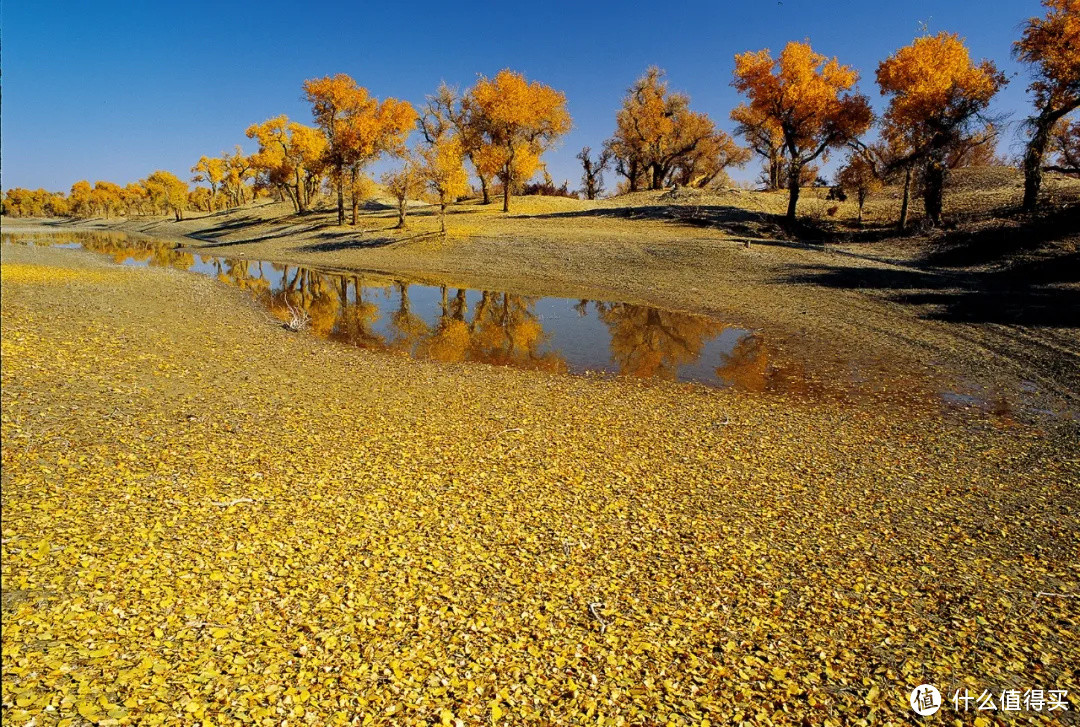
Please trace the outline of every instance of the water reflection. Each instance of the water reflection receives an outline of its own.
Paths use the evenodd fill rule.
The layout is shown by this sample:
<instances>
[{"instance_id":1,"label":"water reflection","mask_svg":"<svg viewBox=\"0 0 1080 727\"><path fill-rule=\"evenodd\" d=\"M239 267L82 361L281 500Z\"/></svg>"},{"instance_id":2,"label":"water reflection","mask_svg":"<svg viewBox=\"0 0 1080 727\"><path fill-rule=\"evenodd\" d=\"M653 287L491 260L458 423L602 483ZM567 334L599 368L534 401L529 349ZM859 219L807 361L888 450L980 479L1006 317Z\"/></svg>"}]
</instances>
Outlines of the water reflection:
<instances>
[{"instance_id":1,"label":"water reflection","mask_svg":"<svg viewBox=\"0 0 1080 727\"><path fill-rule=\"evenodd\" d=\"M636 377L700 382L760 391L806 389L806 372L778 365L764 336L705 316L626 303L530 297L505 292L421 285L405 280L339 273L274 263L192 254L160 241L118 233L4 233L3 243L68 244L73 240L86 249L108 256L118 264L169 267L201 273L248 292L274 317L286 323L301 315L313 335L355 346L405 352L411 356L446 362L477 362L557 372L601 371Z\"/></svg>"}]
</instances>

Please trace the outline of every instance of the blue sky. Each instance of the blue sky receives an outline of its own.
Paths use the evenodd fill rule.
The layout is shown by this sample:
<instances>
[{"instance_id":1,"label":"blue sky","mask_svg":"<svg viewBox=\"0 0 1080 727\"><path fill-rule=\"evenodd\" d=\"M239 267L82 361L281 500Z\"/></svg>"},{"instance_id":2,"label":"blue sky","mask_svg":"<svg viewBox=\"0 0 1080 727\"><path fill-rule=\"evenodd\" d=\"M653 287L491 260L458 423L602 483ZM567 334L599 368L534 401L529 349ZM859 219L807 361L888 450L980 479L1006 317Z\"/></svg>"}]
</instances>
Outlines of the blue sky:
<instances>
[{"instance_id":1,"label":"blue sky","mask_svg":"<svg viewBox=\"0 0 1080 727\"><path fill-rule=\"evenodd\" d=\"M856 67L862 75L860 86L879 110L883 106L872 77L878 62L918 34L920 22L965 36L975 58L991 58L1013 79L996 100L994 111L1010 113L1013 122L1005 147L1018 147L1016 126L1029 111L1024 70L1010 58L1010 46L1025 18L1041 13L1038 0L906 0L899 2L832 0L653 3L425 3L278 3L55 2L7 0L0 8L2 51L2 186L66 190L78 179L132 182L159 168L185 176L201 154L215 155L236 145L255 150L242 133L248 125L281 113L310 124L310 110L300 97L303 79L344 72L381 97L392 96L420 104L443 80L463 87L506 66L565 91L575 128L545 158L556 182L568 177L572 189L579 185L580 169L573 155L585 144L597 149L611 132L624 89L652 63L666 69L672 87L690 93L693 108L709 113L722 129L732 130L728 114L741 99L730 85L734 53L768 47L777 52L786 41L809 38L815 49ZM757 161L736 177L757 177Z\"/></svg>"}]
</instances>

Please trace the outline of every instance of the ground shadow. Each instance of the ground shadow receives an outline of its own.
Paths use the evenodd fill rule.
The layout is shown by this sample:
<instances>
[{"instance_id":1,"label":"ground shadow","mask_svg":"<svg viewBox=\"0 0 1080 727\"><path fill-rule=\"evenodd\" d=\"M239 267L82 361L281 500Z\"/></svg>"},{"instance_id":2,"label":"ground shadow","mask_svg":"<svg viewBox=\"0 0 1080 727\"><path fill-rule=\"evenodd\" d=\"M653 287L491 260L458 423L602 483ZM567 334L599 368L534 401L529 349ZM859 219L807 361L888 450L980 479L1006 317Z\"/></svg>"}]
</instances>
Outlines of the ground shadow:
<instances>
[{"instance_id":1,"label":"ground shadow","mask_svg":"<svg viewBox=\"0 0 1080 727\"><path fill-rule=\"evenodd\" d=\"M637 220L654 220L686 225L720 229L738 236L749 237L774 237L780 233L780 217L764 212L758 212L728 205L651 205L556 212L514 216L521 219L554 219L599 218Z\"/></svg>"},{"instance_id":2,"label":"ground shadow","mask_svg":"<svg viewBox=\"0 0 1080 727\"><path fill-rule=\"evenodd\" d=\"M831 265L792 265L780 282L877 293L896 303L912 308L918 317L952 322L981 323L1043 327L1075 327L1080 325L1080 287L1061 284L1077 281L1080 270L1080 252L998 270L937 271L908 268Z\"/></svg>"},{"instance_id":3,"label":"ground shadow","mask_svg":"<svg viewBox=\"0 0 1080 727\"><path fill-rule=\"evenodd\" d=\"M358 232L351 231L340 233L321 233L318 237L323 239L318 242L313 242L298 246L295 250L303 252L335 252L347 250L383 248L396 243L403 243L436 235L438 233L418 233L414 235L398 238L385 236L361 238L357 236Z\"/></svg>"},{"instance_id":4,"label":"ground shadow","mask_svg":"<svg viewBox=\"0 0 1080 727\"><path fill-rule=\"evenodd\" d=\"M1080 234L1080 205L1072 205L1062 208L1044 210L1034 215L1027 215L1000 213L984 224L962 229L946 230L943 236L923 258L922 262L927 265L945 267L964 267L997 263L1020 252L1040 249L1047 245Z\"/></svg>"}]
</instances>

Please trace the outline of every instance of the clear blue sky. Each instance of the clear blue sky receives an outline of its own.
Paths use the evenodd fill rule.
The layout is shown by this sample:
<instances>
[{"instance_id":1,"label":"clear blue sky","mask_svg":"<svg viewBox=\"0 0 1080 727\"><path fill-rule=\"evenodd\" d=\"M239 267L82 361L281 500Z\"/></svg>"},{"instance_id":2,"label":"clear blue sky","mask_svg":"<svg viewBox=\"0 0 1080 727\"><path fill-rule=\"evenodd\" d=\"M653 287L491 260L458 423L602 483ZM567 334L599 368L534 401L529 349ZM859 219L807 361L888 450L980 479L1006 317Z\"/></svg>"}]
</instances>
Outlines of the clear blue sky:
<instances>
[{"instance_id":1,"label":"clear blue sky","mask_svg":"<svg viewBox=\"0 0 1080 727\"><path fill-rule=\"evenodd\" d=\"M1014 79L998 97L995 110L1013 114L1008 144L1016 148L1016 125L1029 111L1024 72L1009 55L1023 19L1040 13L1039 0L903 0L789 0L634 3L617 2L341 3L80 2L9 0L0 7L2 50L2 185L66 191L78 179L105 179L125 184L161 167L184 177L201 154L216 155L238 143L255 150L242 133L248 125L281 113L310 124L310 111L300 97L303 79L345 72L380 97L393 96L419 104L443 80L463 87L506 66L565 91L575 128L546 158L553 178L579 186L580 170L573 156L585 144L597 149L612 131L615 113L626 87L652 63L666 69L672 87L690 93L693 108L709 113L723 129L732 130L728 114L740 99L730 84L734 53L767 47L776 52L789 40L809 38L815 49L856 67L863 76L859 86L882 108L873 77L877 62L916 36L921 20L934 32L947 29L965 36L975 57L992 59ZM757 175L757 161L737 178Z\"/></svg>"}]
</instances>

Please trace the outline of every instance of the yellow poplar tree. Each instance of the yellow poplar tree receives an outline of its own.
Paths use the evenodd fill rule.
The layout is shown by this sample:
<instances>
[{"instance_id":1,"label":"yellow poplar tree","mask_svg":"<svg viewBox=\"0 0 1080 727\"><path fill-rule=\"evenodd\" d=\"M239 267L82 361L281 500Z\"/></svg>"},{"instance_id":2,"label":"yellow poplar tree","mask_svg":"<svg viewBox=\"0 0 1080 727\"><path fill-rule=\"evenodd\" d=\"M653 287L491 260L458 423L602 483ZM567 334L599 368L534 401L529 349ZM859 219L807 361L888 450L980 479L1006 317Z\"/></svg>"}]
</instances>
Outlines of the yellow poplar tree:
<instances>
[{"instance_id":1,"label":"yellow poplar tree","mask_svg":"<svg viewBox=\"0 0 1080 727\"><path fill-rule=\"evenodd\" d=\"M733 86L748 97L747 112L737 112L778 127L782 135L786 157L789 198L786 220L789 225L795 221L803 168L832 149L841 146L865 132L871 124L872 114L866 97L852 90L859 77L854 69L813 51L808 42L789 42L774 61L768 49L736 55Z\"/></svg>"},{"instance_id":2,"label":"yellow poplar tree","mask_svg":"<svg viewBox=\"0 0 1080 727\"><path fill-rule=\"evenodd\" d=\"M150 200L160 209L173 212L176 221L182 221L184 212L187 208L189 187L186 183L170 172L159 169L140 182L146 188Z\"/></svg>"},{"instance_id":3,"label":"yellow poplar tree","mask_svg":"<svg viewBox=\"0 0 1080 727\"><path fill-rule=\"evenodd\" d=\"M690 111L689 98L685 93L669 92L663 70L651 66L642 77L630 88L616 117L616 132L606 147L617 157L617 171L627 177L629 191L636 191L643 176L651 189L659 189L672 181L703 186L713 179L727 166L745 161L744 156L726 133L717 130L707 114Z\"/></svg>"},{"instance_id":4,"label":"yellow poplar tree","mask_svg":"<svg viewBox=\"0 0 1080 727\"><path fill-rule=\"evenodd\" d=\"M1035 77L1029 88L1034 97L1037 112L1028 120L1031 136L1024 155L1025 189L1023 206L1025 210L1032 211L1036 208L1042 179L1043 161L1052 133L1059 121L1080 105L1080 0L1042 0L1047 12L1045 16L1030 18L1025 25L1021 39L1014 44L1014 52L1019 59L1032 65Z\"/></svg>"},{"instance_id":5,"label":"yellow poplar tree","mask_svg":"<svg viewBox=\"0 0 1080 727\"><path fill-rule=\"evenodd\" d=\"M203 155L191 169L194 174L192 182L205 182L209 187L209 195L207 204L208 212L213 212L213 202L219 186L224 180L226 172L226 162L221 158L210 158Z\"/></svg>"},{"instance_id":6,"label":"yellow poplar tree","mask_svg":"<svg viewBox=\"0 0 1080 727\"><path fill-rule=\"evenodd\" d=\"M100 180L95 183L91 196L91 200L95 210L103 213L107 219L123 209L123 189L114 183Z\"/></svg>"},{"instance_id":7,"label":"yellow poplar tree","mask_svg":"<svg viewBox=\"0 0 1080 727\"><path fill-rule=\"evenodd\" d=\"M911 148L911 157L923 165L923 190L925 213L933 224L940 224L948 154L973 135L972 126L988 106L991 99L1007 81L991 61L973 62L963 41L955 34L942 32L936 35L919 37L878 65L877 80L882 93L891 97L889 106L884 116L884 136L896 146Z\"/></svg>"},{"instance_id":8,"label":"yellow poplar tree","mask_svg":"<svg viewBox=\"0 0 1080 727\"><path fill-rule=\"evenodd\" d=\"M290 122L284 114L261 123L250 126L246 131L246 137L258 140L259 151L251 157L251 166L267 174L269 182L285 193L298 213L305 213L321 181L326 138L319 130L296 122Z\"/></svg>"},{"instance_id":9,"label":"yellow poplar tree","mask_svg":"<svg viewBox=\"0 0 1080 727\"><path fill-rule=\"evenodd\" d=\"M785 182L782 175L784 168L784 136L779 124L775 119L744 104L731 111L731 119L737 123L736 133L743 137L749 145L751 150L765 160L765 182L768 190L779 190Z\"/></svg>"},{"instance_id":10,"label":"yellow poplar tree","mask_svg":"<svg viewBox=\"0 0 1080 727\"><path fill-rule=\"evenodd\" d=\"M70 207L73 214L78 217L88 217L93 214L92 187L88 181L84 180L80 180L73 184L70 191L69 196Z\"/></svg>"},{"instance_id":11,"label":"yellow poplar tree","mask_svg":"<svg viewBox=\"0 0 1080 727\"><path fill-rule=\"evenodd\" d=\"M500 175L504 188L503 212L508 212L514 184L528 179L539 165L541 154L572 127L564 94L536 81L530 82L521 74L504 68L492 79L481 77L462 102L470 123L488 144L500 150ZM454 144L463 149L462 143L459 138Z\"/></svg>"},{"instance_id":12,"label":"yellow poplar tree","mask_svg":"<svg viewBox=\"0 0 1080 727\"><path fill-rule=\"evenodd\" d=\"M390 98L380 102L347 74L304 81L305 96L311 105L315 121L327 137L325 157L337 189L338 225L344 225L344 198L345 176L349 176L354 186L363 167L384 153L400 153L416 120L416 112L409 103ZM358 201L354 194L352 200L352 224L356 224Z\"/></svg>"},{"instance_id":13,"label":"yellow poplar tree","mask_svg":"<svg viewBox=\"0 0 1080 727\"><path fill-rule=\"evenodd\" d=\"M382 177L382 182L387 191L394 197L398 205L398 222L395 228L402 229L406 228L407 200L418 198L424 190L425 184L416 160L406 155L402 166L398 169L385 173Z\"/></svg>"},{"instance_id":14,"label":"yellow poplar tree","mask_svg":"<svg viewBox=\"0 0 1080 727\"><path fill-rule=\"evenodd\" d=\"M429 189L437 198L440 209L440 232L446 233L446 210L448 205L468 192L468 177L464 167L465 150L459 135L454 132L450 121L442 110L430 102L425 113L418 123L423 136L423 143L418 151L420 175Z\"/></svg>"},{"instance_id":15,"label":"yellow poplar tree","mask_svg":"<svg viewBox=\"0 0 1080 727\"><path fill-rule=\"evenodd\" d=\"M234 207L246 203L245 192L245 181L254 176L255 172L250 157L246 156L240 146L236 144L234 153L230 154L226 152L221 157L224 169L224 174L221 184L222 190L230 207Z\"/></svg>"},{"instance_id":16,"label":"yellow poplar tree","mask_svg":"<svg viewBox=\"0 0 1080 727\"><path fill-rule=\"evenodd\" d=\"M858 223L862 225L864 205L871 194L881 189L882 183L874 166L863 153L853 152L849 157L847 163L840 170L837 176L837 181L840 186L855 195L858 207Z\"/></svg>"}]
</instances>

